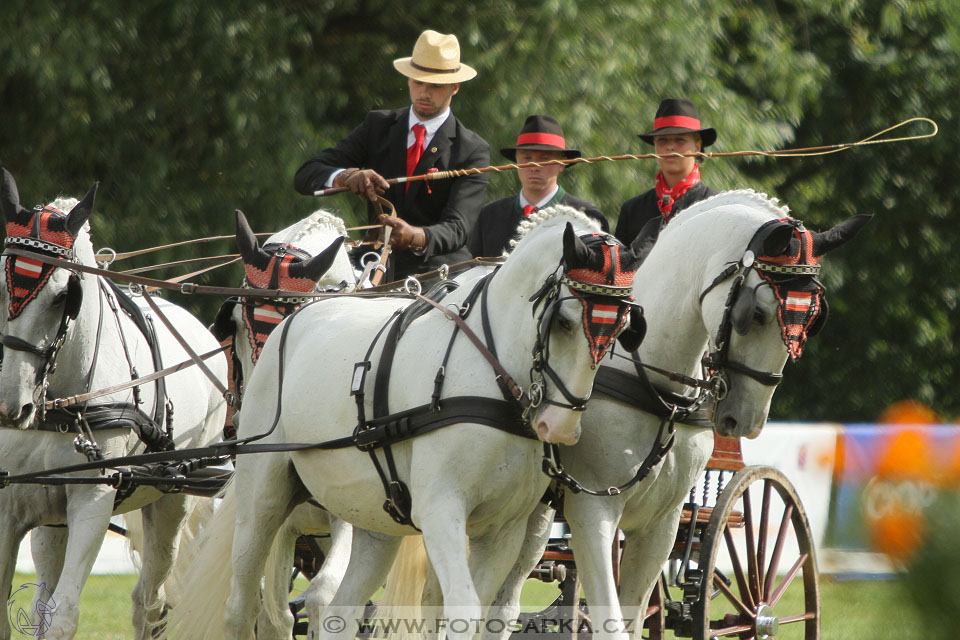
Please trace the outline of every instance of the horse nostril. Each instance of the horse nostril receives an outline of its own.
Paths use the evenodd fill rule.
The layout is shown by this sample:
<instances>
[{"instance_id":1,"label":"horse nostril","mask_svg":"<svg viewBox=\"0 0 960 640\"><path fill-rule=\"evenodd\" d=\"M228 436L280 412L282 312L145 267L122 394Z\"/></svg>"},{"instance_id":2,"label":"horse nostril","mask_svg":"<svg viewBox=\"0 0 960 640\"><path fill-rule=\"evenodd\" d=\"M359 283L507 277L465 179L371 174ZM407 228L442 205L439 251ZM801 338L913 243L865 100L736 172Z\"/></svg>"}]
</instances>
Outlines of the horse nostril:
<instances>
[{"instance_id":1,"label":"horse nostril","mask_svg":"<svg viewBox=\"0 0 960 640\"><path fill-rule=\"evenodd\" d=\"M735 433L737 426L737 422L732 416L724 416L718 425L718 431L720 435L730 437Z\"/></svg>"},{"instance_id":2,"label":"horse nostril","mask_svg":"<svg viewBox=\"0 0 960 640\"><path fill-rule=\"evenodd\" d=\"M538 437L541 441L546 441L549 434L549 429L545 421L540 421L537 425L536 430Z\"/></svg>"}]
</instances>

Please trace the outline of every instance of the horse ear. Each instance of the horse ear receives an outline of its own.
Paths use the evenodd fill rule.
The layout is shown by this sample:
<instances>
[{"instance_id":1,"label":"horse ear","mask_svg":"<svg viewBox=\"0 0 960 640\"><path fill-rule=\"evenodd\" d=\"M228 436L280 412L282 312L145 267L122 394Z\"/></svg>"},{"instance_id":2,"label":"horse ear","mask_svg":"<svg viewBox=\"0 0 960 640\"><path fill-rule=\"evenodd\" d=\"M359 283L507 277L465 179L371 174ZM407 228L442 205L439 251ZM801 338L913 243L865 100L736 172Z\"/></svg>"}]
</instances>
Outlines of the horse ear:
<instances>
[{"instance_id":1,"label":"horse ear","mask_svg":"<svg viewBox=\"0 0 960 640\"><path fill-rule=\"evenodd\" d=\"M861 214L852 217L845 221L826 231L821 233L813 232L814 244L814 255L818 257L844 244L857 235L860 229L868 222L872 219L872 215L866 214Z\"/></svg>"},{"instance_id":2,"label":"horse ear","mask_svg":"<svg viewBox=\"0 0 960 640\"><path fill-rule=\"evenodd\" d=\"M67 215L65 223L66 229L71 236L75 238L84 224L89 218L92 213L96 194L100 182L96 182L90 189L80 202L75 205Z\"/></svg>"},{"instance_id":3,"label":"horse ear","mask_svg":"<svg viewBox=\"0 0 960 640\"><path fill-rule=\"evenodd\" d=\"M306 262L295 265L291 265L291 275L297 271L301 271L304 276L316 282L328 271L336 259L345 239L343 236L339 236L325 249L319 254Z\"/></svg>"},{"instance_id":4,"label":"horse ear","mask_svg":"<svg viewBox=\"0 0 960 640\"><path fill-rule=\"evenodd\" d=\"M251 229L245 216L241 210L235 210L236 240L237 246L240 254L246 264L256 264L256 258L260 256L261 251L256 236Z\"/></svg>"},{"instance_id":5,"label":"horse ear","mask_svg":"<svg viewBox=\"0 0 960 640\"><path fill-rule=\"evenodd\" d=\"M563 256L568 268L589 264L590 250L578 237L571 223L567 221L563 236Z\"/></svg>"},{"instance_id":6,"label":"horse ear","mask_svg":"<svg viewBox=\"0 0 960 640\"><path fill-rule=\"evenodd\" d=\"M774 225L768 234L765 235L762 241L762 251L757 255L768 256L778 256L784 254L789 247L790 242L794 236L795 227L787 223Z\"/></svg>"},{"instance_id":7,"label":"horse ear","mask_svg":"<svg viewBox=\"0 0 960 640\"><path fill-rule=\"evenodd\" d=\"M0 183L0 201L2 205L5 218L8 222L14 221L17 215L22 209L18 191L15 180L10 172L2 167L2 183Z\"/></svg>"}]
</instances>

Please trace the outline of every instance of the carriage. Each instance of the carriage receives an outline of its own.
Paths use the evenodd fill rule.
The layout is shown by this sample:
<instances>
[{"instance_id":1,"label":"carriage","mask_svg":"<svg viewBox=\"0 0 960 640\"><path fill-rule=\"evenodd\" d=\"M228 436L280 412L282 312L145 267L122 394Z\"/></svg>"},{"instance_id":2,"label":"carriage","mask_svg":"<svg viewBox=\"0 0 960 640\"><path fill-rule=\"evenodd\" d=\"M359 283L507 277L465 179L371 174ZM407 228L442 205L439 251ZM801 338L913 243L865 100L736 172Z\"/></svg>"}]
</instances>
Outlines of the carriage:
<instances>
[{"instance_id":1,"label":"carriage","mask_svg":"<svg viewBox=\"0 0 960 640\"><path fill-rule=\"evenodd\" d=\"M676 520L670 542L669 564L672 568L656 580L645 619L651 637L660 637L669 628L679 637L772 636L782 624L801 623L807 638L817 637L819 626L819 599L815 554L803 510L789 482L773 469L744 467L730 441L719 439L700 492L701 500L697 501L693 490ZM707 364L716 376L708 386L713 395L713 417L729 431L737 425L722 401L746 393L736 386L730 387L722 371L732 371L757 383L740 385L768 401L786 354L757 359L760 365L749 366L730 357L731 329L743 336L760 313L757 286L740 290L755 263L755 256L772 255L770 235L779 235L780 246L792 240L799 225L781 221L763 236L751 235L750 247L743 257L726 266L699 297L702 307L704 297L717 285L733 278L735 285L725 297L717 294L707 322L720 324L722 335ZM88 464L72 465L49 472L22 473L17 476L5 475L2 484L12 481L47 484L66 484L79 481L66 478L61 474L79 470L120 468L114 475L89 481L119 488L149 486L165 491L207 494L222 484L224 472L207 468L231 454L258 453L262 455L236 457L248 459L264 459L284 450L268 441L239 450L231 446L216 444L176 452L160 451L104 461L88 448L79 446L90 439L77 444L90 460ZM609 291L619 288L588 284L571 275L576 252L583 256L590 251L569 229L564 234L564 252L568 265L561 278L553 275L556 267L545 265L546 281L530 283L535 317L540 302L540 315L532 320L539 350L550 343L554 322L567 332L567 341L579 335L569 327L587 326L576 311L582 302L593 318L608 318L615 310L619 330L630 314L631 324L639 322L627 304L611 305L608 299L605 306L577 299L576 295L564 297L558 295L561 281L574 290L580 287L592 295L622 297L623 293ZM623 561L637 546L621 540L615 531L600 563L594 563L588 568L582 555L579 569L570 552L568 535L549 541L546 553L536 552L534 575L558 579L563 584L556 609L567 611L572 623L561 628L571 628L577 634L590 629L590 625L580 625L581 620L590 620L589 609L581 609L579 598L579 579L591 571L616 573ZM574 378L566 379L549 367L549 352L541 351L530 371L538 373L539 392L531 385L529 394L544 393L532 408L537 408L546 397L544 390L548 377L554 390L547 404L565 411L583 411L588 394L578 390L583 386ZM582 485L576 484L560 463L558 447L545 448L545 470L550 477L568 483L564 509L574 530L591 521L581 491ZM668 422L669 438L662 439L664 420L642 465L638 463L635 477L623 490L612 484L603 497L589 500L612 502L645 477L664 457L673 443L674 421L679 417L675 404ZM316 545L308 538L302 538L300 547L311 552L294 554L292 548L286 551L286 568L296 562L298 570L308 575L319 568ZM585 328L591 345L589 370L593 371L613 341L615 331L603 333L593 326L594 334ZM802 611L781 612L777 605L785 590L800 575L804 590ZM392 518L402 527L411 524L410 504L403 505L404 491L393 494L387 489L388 502L393 508ZM833 234L809 238L811 243L824 242L819 255L850 238L861 225L861 221ZM456 322L451 306L465 316L475 297L464 301L453 293L445 302L454 301L446 307L429 302ZM681 443L690 449L685 453L695 458L703 448L703 434L709 434L709 429L701 428L696 443ZM698 464L691 464L676 472L680 478L696 475ZM272 290L274 299L279 292L276 281L268 278L259 287ZM804 318L808 325L817 319L819 309L813 304ZM6 339L5 347L28 351L22 342ZM611 244L601 240L592 250L612 251ZM803 344L792 344L784 337L793 355L798 356ZM766 306L776 309L780 302L771 294ZM796 557L790 558L789 541L798 545ZM693 410L700 409L708 394L693 402ZM201 369L203 360L191 352L191 360ZM716 599L718 595L733 607L719 607ZM243 603L230 600L229 604L236 610L243 610ZM624 586L633 575L620 575L619 583ZM532 571L522 566L519 575L522 580ZM482 278L472 291L485 292ZM312 296L313 282L307 291L300 291L304 298ZM780 568L787 568L785 579L777 580ZM698 364L702 347L694 345L696 360ZM254 372L254 379L267 377L258 368ZM647 599L641 590L636 599L645 603ZM412 297L410 289L400 296L407 300ZM581 535L580 544L595 544ZM777 223L777 218L766 212L765 218ZM614 609L612 616L621 620L619 609ZM682 418L693 418L691 411L682 413ZM779 344L779 332L769 332ZM691 482L678 488L685 494ZM745 546L745 552L736 552L737 544ZM244 443L263 438L247 436ZM572 460L569 468L576 470L578 463ZM266 556L266 550L256 549L258 555ZM759 489L749 490L756 483L763 484ZM394 483L383 478L385 488ZM671 496L678 491L677 486L671 486ZM565 300L568 307L565 312L560 306ZM498 378L510 380L503 371ZM524 355L530 348L516 350ZM759 491L759 507L754 504ZM746 568L739 560L746 557ZM269 291L260 297L271 298ZM648 317L654 309L647 307ZM659 484L666 484L664 475ZM821 300L816 293L815 304Z\"/></svg>"}]
</instances>

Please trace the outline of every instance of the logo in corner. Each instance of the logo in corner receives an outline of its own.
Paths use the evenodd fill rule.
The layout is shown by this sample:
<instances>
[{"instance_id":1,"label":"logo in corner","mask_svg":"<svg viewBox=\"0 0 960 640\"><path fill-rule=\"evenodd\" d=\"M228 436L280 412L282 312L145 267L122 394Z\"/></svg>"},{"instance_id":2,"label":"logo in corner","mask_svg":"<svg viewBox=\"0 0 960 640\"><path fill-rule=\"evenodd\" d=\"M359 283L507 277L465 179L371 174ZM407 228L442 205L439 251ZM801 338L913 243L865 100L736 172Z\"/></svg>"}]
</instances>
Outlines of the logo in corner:
<instances>
[{"instance_id":1,"label":"logo in corner","mask_svg":"<svg viewBox=\"0 0 960 640\"><path fill-rule=\"evenodd\" d=\"M22 584L16 591L12 593L7 603L9 623L13 629L24 635L40 638L50 627L56 606L51 593L44 581L39 584L31 583ZM33 597L36 593L36 600L35 609L33 609Z\"/></svg>"}]
</instances>

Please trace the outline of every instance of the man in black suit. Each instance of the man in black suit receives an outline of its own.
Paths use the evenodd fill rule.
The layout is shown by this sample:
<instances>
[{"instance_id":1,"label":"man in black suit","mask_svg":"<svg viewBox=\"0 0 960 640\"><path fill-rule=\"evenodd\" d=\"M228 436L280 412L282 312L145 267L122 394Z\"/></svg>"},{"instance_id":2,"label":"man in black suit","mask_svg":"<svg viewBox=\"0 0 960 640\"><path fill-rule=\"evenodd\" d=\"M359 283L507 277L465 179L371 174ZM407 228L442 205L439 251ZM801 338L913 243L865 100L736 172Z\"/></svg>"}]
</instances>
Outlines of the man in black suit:
<instances>
[{"instance_id":1,"label":"man in black suit","mask_svg":"<svg viewBox=\"0 0 960 640\"><path fill-rule=\"evenodd\" d=\"M456 37L427 30L417 39L412 56L395 60L394 67L407 77L412 106L394 110L370 111L362 123L334 147L325 149L303 164L297 171L294 180L295 190L306 195L333 186L343 186L371 202L381 193L396 206L398 218L376 217L372 203L367 205L370 222L392 226L390 243L394 250L390 278L395 279L471 258L467 246L485 195L488 177L482 174L432 181L419 181L390 185L384 177L419 175L452 169L475 168L489 166L489 144L462 124L450 112L451 101L462 83L476 76L476 70L460 62L459 44Z\"/></svg>"},{"instance_id":2,"label":"man in black suit","mask_svg":"<svg viewBox=\"0 0 960 640\"><path fill-rule=\"evenodd\" d=\"M694 154L715 143L717 135L715 129L702 127L698 113L692 102L686 99L667 98L662 101L655 115L653 132L637 135L647 143L654 145L655 153L665 156L657 160L660 170L656 177L655 187L627 201L622 205L614 235L626 245L630 245L648 223L652 227L643 235L652 242L658 235L661 227L681 211L694 203L718 193L700 180L699 160L696 156L678 157L669 154Z\"/></svg>"},{"instance_id":3,"label":"man in black suit","mask_svg":"<svg viewBox=\"0 0 960 640\"><path fill-rule=\"evenodd\" d=\"M470 244L471 253L477 257L496 257L509 249L509 242L514 236L519 223L536 210L557 204L563 204L580 210L599 221L604 232L609 232L608 222L600 210L594 205L574 197L566 192L558 183L558 176L565 166L559 164L536 166L517 170L522 187L520 193L488 203L481 210L477 229ZM562 129L555 118L545 115L532 115L527 118L515 146L501 149L501 154L515 164L520 164L577 158L581 156L580 150L567 148Z\"/></svg>"}]
</instances>

